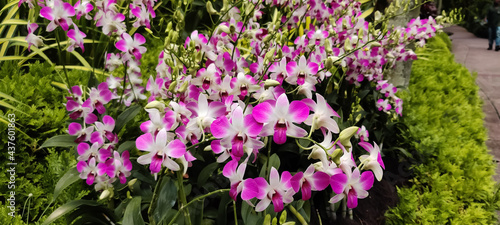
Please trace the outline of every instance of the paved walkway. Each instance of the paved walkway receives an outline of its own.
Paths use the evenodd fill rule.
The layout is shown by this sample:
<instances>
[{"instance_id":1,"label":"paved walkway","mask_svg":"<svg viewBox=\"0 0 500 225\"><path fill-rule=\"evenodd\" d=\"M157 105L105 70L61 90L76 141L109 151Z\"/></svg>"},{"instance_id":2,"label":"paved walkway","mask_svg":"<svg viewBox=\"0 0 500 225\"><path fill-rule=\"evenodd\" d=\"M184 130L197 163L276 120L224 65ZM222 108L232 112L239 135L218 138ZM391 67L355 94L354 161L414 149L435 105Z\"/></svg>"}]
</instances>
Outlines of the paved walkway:
<instances>
[{"instance_id":1,"label":"paved walkway","mask_svg":"<svg viewBox=\"0 0 500 225\"><path fill-rule=\"evenodd\" d=\"M497 162L500 162L500 74L500 51L486 50L488 46L488 40L476 37L465 29L458 26L452 26L444 30L454 33L450 36L453 46L452 51L455 55L455 60L464 65L472 72L478 72L476 82L480 89L480 95L484 101L483 110L485 114L485 127L488 129L489 139L486 144ZM500 167L497 165L495 180L500 181Z\"/></svg>"}]
</instances>

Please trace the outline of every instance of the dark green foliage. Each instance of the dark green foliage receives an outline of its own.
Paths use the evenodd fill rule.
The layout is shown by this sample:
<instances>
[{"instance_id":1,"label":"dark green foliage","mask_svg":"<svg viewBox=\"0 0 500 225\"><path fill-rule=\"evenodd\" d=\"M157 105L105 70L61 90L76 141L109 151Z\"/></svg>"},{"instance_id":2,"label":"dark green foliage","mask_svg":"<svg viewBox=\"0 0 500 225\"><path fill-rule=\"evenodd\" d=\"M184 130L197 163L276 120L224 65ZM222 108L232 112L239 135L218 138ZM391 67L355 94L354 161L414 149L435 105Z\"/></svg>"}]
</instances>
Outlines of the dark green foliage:
<instances>
[{"instance_id":1,"label":"dark green foliage","mask_svg":"<svg viewBox=\"0 0 500 225\"><path fill-rule=\"evenodd\" d=\"M0 65L0 91L13 97L24 104L16 104L17 108L27 114L16 113L16 125L20 131L16 132L16 150L14 154L16 165L16 214L20 216L25 205L25 211L22 218L26 221L29 209L29 221L36 221L41 215L52 199L52 195L55 186L60 177L70 168L76 165L76 161L74 153L65 149L54 150L54 148L40 149L40 145L47 139L55 135L64 134L66 129L67 112L63 104L66 91L57 88L50 83L54 82L62 82L61 77L46 63L35 63L30 65L28 74L18 70L16 64L12 62L5 62ZM72 199L78 199L90 192L84 191L82 182L78 182L61 193L55 202L55 207ZM68 74L74 84L83 82L88 73L77 71L73 71ZM6 145L2 145L0 149L5 154L0 154L0 164L1 168L7 168L8 157ZM0 123L0 139L2 143L7 143L7 127L5 123ZM2 202L7 198L6 194L9 190L6 185L1 185L0 190ZM9 178L6 173L0 173L0 183L5 184ZM10 221L6 213L1 213L0 218L0 224L10 224L1 222L5 220ZM3 116L12 112L0 107L0 115ZM33 195L26 206L25 203L30 193ZM48 209L45 216L53 210ZM1 210L7 210L3 204Z\"/></svg>"},{"instance_id":2,"label":"dark green foliage","mask_svg":"<svg viewBox=\"0 0 500 225\"><path fill-rule=\"evenodd\" d=\"M392 209L386 214L388 224L494 224L497 220L495 211L498 207L498 197L496 191L495 183L492 178L495 166L485 144L487 134L483 124L482 102L478 94L478 88L468 70L463 66L455 62L453 56L449 50L449 38L445 35L440 35L428 43L427 48L419 49L417 53L424 56L413 64L409 92L404 93L405 109L404 121L408 126L415 141L415 145L420 155L425 155L423 164L414 167L415 177L411 180L412 186L399 188L398 192L401 202L397 207Z\"/></svg>"}]
</instances>

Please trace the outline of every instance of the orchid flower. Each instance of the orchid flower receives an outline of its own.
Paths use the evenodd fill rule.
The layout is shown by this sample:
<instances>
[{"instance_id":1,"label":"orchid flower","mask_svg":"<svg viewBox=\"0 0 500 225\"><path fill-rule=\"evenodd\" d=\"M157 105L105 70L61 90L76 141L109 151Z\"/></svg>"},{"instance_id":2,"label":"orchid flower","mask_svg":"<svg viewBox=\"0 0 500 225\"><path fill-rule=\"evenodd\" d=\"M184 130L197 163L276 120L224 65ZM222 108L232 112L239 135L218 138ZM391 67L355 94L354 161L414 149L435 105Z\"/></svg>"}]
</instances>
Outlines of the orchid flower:
<instances>
[{"instance_id":1,"label":"orchid flower","mask_svg":"<svg viewBox=\"0 0 500 225\"><path fill-rule=\"evenodd\" d=\"M231 153L236 157L242 157L245 151L249 156L253 151L253 149L259 149L265 146L263 142L253 139L262 131L262 124L257 122L251 114L243 116L243 109L238 106L232 113L230 117L231 121L228 120L226 116L222 116L216 119L211 125L211 131L214 137L218 138L222 138L220 144L225 147L232 149Z\"/></svg>"},{"instance_id":2,"label":"orchid flower","mask_svg":"<svg viewBox=\"0 0 500 225\"><path fill-rule=\"evenodd\" d=\"M294 190L290 186L290 179L292 178L291 174L287 171L283 171L281 178L277 170L273 166L270 171L269 184L264 178L260 177L254 179L255 182L259 191L256 197L261 200L256 206L255 211L260 212L265 210L269 205L272 202L274 206L274 211L278 212L282 211L284 207L284 203L291 203L293 200Z\"/></svg>"},{"instance_id":3,"label":"orchid flower","mask_svg":"<svg viewBox=\"0 0 500 225\"><path fill-rule=\"evenodd\" d=\"M389 104L388 99L380 99L376 102L376 106L380 112L381 111L388 112L390 109L391 111L392 106Z\"/></svg>"},{"instance_id":4,"label":"orchid flower","mask_svg":"<svg viewBox=\"0 0 500 225\"><path fill-rule=\"evenodd\" d=\"M137 33L134 34L134 39L127 33L123 33L121 36L122 39L118 41L115 45L116 48L127 54L132 55L137 59L141 59L143 53L145 53L147 49L143 46L140 46L146 42L146 40L141 34Z\"/></svg>"},{"instance_id":5,"label":"orchid flower","mask_svg":"<svg viewBox=\"0 0 500 225\"><path fill-rule=\"evenodd\" d=\"M299 63L292 61L288 63L286 68L287 70L288 76L285 80L289 83L293 85L303 85L306 81L310 83L315 84L317 83L314 76L318 71L318 66L316 63L312 62L307 62L306 58L302 55L299 60Z\"/></svg>"},{"instance_id":6,"label":"orchid flower","mask_svg":"<svg viewBox=\"0 0 500 225\"><path fill-rule=\"evenodd\" d=\"M88 13L94 9L93 5L87 0L79 0L75 3L74 7L77 19L78 20L80 20L80 17L84 15L87 20L91 20L92 18Z\"/></svg>"},{"instance_id":7,"label":"orchid flower","mask_svg":"<svg viewBox=\"0 0 500 225\"><path fill-rule=\"evenodd\" d=\"M60 25L63 30L67 31L72 24L71 17L75 15L75 10L71 4L60 0L53 0L53 7L47 6L43 7L40 11L40 16L46 19L50 20L50 22L47 26L46 31L51 32Z\"/></svg>"},{"instance_id":8,"label":"orchid flower","mask_svg":"<svg viewBox=\"0 0 500 225\"><path fill-rule=\"evenodd\" d=\"M248 179L244 180L243 178L245 173L246 167L246 162L242 163L238 166L238 161L232 160L225 165L223 171L223 175L229 179L231 188L229 194L232 199L236 201L236 198L239 193L241 193L241 198L246 201L251 199L257 196L258 190L255 183L252 179Z\"/></svg>"},{"instance_id":9,"label":"orchid flower","mask_svg":"<svg viewBox=\"0 0 500 225\"><path fill-rule=\"evenodd\" d=\"M75 120L81 117L85 118L84 119L84 122L88 124L93 124L98 119L96 115L92 113L94 111L94 107L90 104L90 101L87 101L82 104L77 103L76 101L70 100L66 103L66 110L70 112L69 116L70 118Z\"/></svg>"},{"instance_id":10,"label":"orchid flower","mask_svg":"<svg viewBox=\"0 0 500 225\"><path fill-rule=\"evenodd\" d=\"M103 143L104 145L104 137L105 137L111 142L115 141L116 136L112 132L115 127L115 123L114 119L110 116L107 115L103 117L102 122L95 122L96 132L92 133L90 140L93 143L97 142L98 143L102 145Z\"/></svg>"},{"instance_id":11,"label":"orchid flower","mask_svg":"<svg viewBox=\"0 0 500 225\"><path fill-rule=\"evenodd\" d=\"M203 130L211 125L214 120L219 117L225 114L225 107L224 103L216 101L208 103L207 98L204 94L200 93L198 97L198 102L191 102L187 104L187 108L192 112L192 118L187 125L187 128L192 127L197 127Z\"/></svg>"},{"instance_id":12,"label":"orchid flower","mask_svg":"<svg viewBox=\"0 0 500 225\"><path fill-rule=\"evenodd\" d=\"M96 162L95 158L91 158L88 164L84 161L79 161L77 164L77 169L80 174L81 175L79 175L81 179L86 179L86 183L89 185L91 185L94 183L95 179L98 174L98 169L96 166ZM104 171L100 170L101 171L103 172L99 172L104 174Z\"/></svg>"},{"instance_id":13,"label":"orchid flower","mask_svg":"<svg viewBox=\"0 0 500 225\"><path fill-rule=\"evenodd\" d=\"M329 184L330 176L323 172L319 171L315 172L315 168L314 165L310 165L305 172L299 172L292 177L290 183L294 191L298 192L300 188L302 192L302 200L306 201L311 198L311 191L321 191L325 189Z\"/></svg>"},{"instance_id":14,"label":"orchid flower","mask_svg":"<svg viewBox=\"0 0 500 225\"><path fill-rule=\"evenodd\" d=\"M164 115L162 115L158 109L154 108L148 108L150 109L145 109L149 114L149 116L150 120L143 122L140 126L141 131L145 133L149 133L156 134L159 130L163 129L170 130L175 122L175 114L173 111L169 110L164 113Z\"/></svg>"},{"instance_id":15,"label":"orchid flower","mask_svg":"<svg viewBox=\"0 0 500 225\"><path fill-rule=\"evenodd\" d=\"M295 101L289 102L286 94L283 94L278 97L274 106L267 102L261 103L254 107L253 113L252 113L256 121L260 123L265 123L261 133L262 136L266 136L273 135L274 142L278 144L282 144L286 142L287 136L302 137L308 133L303 129L293 123L301 123L306 120L309 115L309 110L306 104L300 101Z\"/></svg>"},{"instance_id":16,"label":"orchid flower","mask_svg":"<svg viewBox=\"0 0 500 225\"><path fill-rule=\"evenodd\" d=\"M313 127L315 130L321 128L325 128L331 132L335 133L339 133L339 128L335 120L332 119L333 116L341 118L331 107L326 101L322 95L316 93L316 98L317 104L311 99L303 99L302 101L308 106L310 110L314 112L314 114L309 115L307 119L303 122L306 124Z\"/></svg>"},{"instance_id":17,"label":"orchid flower","mask_svg":"<svg viewBox=\"0 0 500 225\"><path fill-rule=\"evenodd\" d=\"M115 11L107 11L101 15L97 21L96 26L97 27L102 27L102 30L105 35L110 35L113 33L115 33L119 35L124 34L126 30L126 27L123 21L125 20L125 16L123 14L114 12Z\"/></svg>"},{"instance_id":18,"label":"orchid flower","mask_svg":"<svg viewBox=\"0 0 500 225\"><path fill-rule=\"evenodd\" d=\"M90 140L91 134L94 130L94 126L90 126L86 128L82 128L82 125L79 123L74 122L68 125L68 134L72 135L73 136L77 136L77 137L75 141L77 143L85 142Z\"/></svg>"},{"instance_id":19,"label":"orchid flower","mask_svg":"<svg viewBox=\"0 0 500 225\"><path fill-rule=\"evenodd\" d=\"M150 133L147 133L140 136L136 139L136 147L140 150L147 151L148 153L139 157L137 160L138 163L145 165L150 164L151 173L156 173L160 172L162 165L174 171L180 170L180 166L171 158L178 158L183 157L186 151L186 147L184 143L178 139L173 140L173 136L168 134L166 129L161 129L155 137Z\"/></svg>"},{"instance_id":20,"label":"orchid flower","mask_svg":"<svg viewBox=\"0 0 500 225\"><path fill-rule=\"evenodd\" d=\"M233 90L231 94L245 96L249 94L249 93L253 93L259 89L260 89L260 86L256 84L256 83L255 79L251 76L240 72L240 73L237 74L237 77L234 77L231 82L232 86L234 87Z\"/></svg>"},{"instance_id":21,"label":"orchid flower","mask_svg":"<svg viewBox=\"0 0 500 225\"><path fill-rule=\"evenodd\" d=\"M369 138L369 132L367 131L365 126L363 124L359 129L356 134L356 138L357 137L359 138L361 142L368 142Z\"/></svg>"},{"instance_id":22,"label":"orchid flower","mask_svg":"<svg viewBox=\"0 0 500 225\"><path fill-rule=\"evenodd\" d=\"M104 83L99 84L98 89L94 88L90 89L89 98L85 101L98 111L99 115L105 113L106 109L104 106L106 104L112 99L112 93L109 89L105 81Z\"/></svg>"},{"instance_id":23,"label":"orchid flower","mask_svg":"<svg viewBox=\"0 0 500 225\"><path fill-rule=\"evenodd\" d=\"M150 14L149 12L143 4L139 4L135 8L133 4L130 4L131 14L131 18L133 14L137 19L133 24L134 27L145 26L149 29L151 28L150 25L150 17L149 19Z\"/></svg>"},{"instance_id":24,"label":"orchid flower","mask_svg":"<svg viewBox=\"0 0 500 225\"><path fill-rule=\"evenodd\" d=\"M130 155L128 151L124 151L120 157L120 152L114 151L113 158L113 163L114 173L111 177L118 177L119 179L121 184L125 184L126 182L126 177L130 176L131 174L132 164L130 160Z\"/></svg>"},{"instance_id":25,"label":"orchid flower","mask_svg":"<svg viewBox=\"0 0 500 225\"><path fill-rule=\"evenodd\" d=\"M386 169L383 161L381 157L381 152L379 147L375 142L373 146L370 143L366 142L360 142L359 145L364 148L364 149L370 153L369 155L363 155L359 157L360 163L361 161L362 167L360 168L365 169L372 170L375 176L378 181L381 181L383 174L383 173L382 169Z\"/></svg>"},{"instance_id":26,"label":"orchid flower","mask_svg":"<svg viewBox=\"0 0 500 225\"><path fill-rule=\"evenodd\" d=\"M287 78L288 74L286 68L287 64L286 59L284 56L283 58L279 63L277 62L273 64L269 67L269 72L273 72L272 73L270 76L270 78L275 80L279 82L282 84L284 79Z\"/></svg>"},{"instance_id":27,"label":"orchid flower","mask_svg":"<svg viewBox=\"0 0 500 225\"><path fill-rule=\"evenodd\" d=\"M74 50L76 46L81 48L83 53L84 49L84 40L83 40L86 36L87 35L83 32L79 30L77 26L74 26L74 29L70 29L67 34L67 35L70 39L70 43L67 49L68 52L72 52Z\"/></svg>"},{"instance_id":28,"label":"orchid flower","mask_svg":"<svg viewBox=\"0 0 500 225\"><path fill-rule=\"evenodd\" d=\"M86 161L92 158L97 158L98 163L99 162L104 162L110 155L111 157L111 153L106 149L101 148L102 144L96 142L92 144L92 146L85 142L81 142L77 147L77 151L79 155L77 159L80 161Z\"/></svg>"},{"instance_id":29,"label":"orchid flower","mask_svg":"<svg viewBox=\"0 0 500 225\"><path fill-rule=\"evenodd\" d=\"M197 73L197 77L191 80L191 84L201 87L205 90L212 89L214 89L217 84L216 82L221 80L220 79L221 73L217 67L212 63L205 69L206 68L201 68Z\"/></svg>"},{"instance_id":30,"label":"orchid flower","mask_svg":"<svg viewBox=\"0 0 500 225\"><path fill-rule=\"evenodd\" d=\"M28 20L28 26L27 24L28 31L28 35L27 35L25 40L27 41L28 45L28 51L30 51L31 44L32 45L34 45L36 47L42 46L43 44L43 40L42 42L41 36L38 36L34 34L35 30L38 28L38 24L36 23L30 23Z\"/></svg>"},{"instance_id":31,"label":"orchid flower","mask_svg":"<svg viewBox=\"0 0 500 225\"><path fill-rule=\"evenodd\" d=\"M363 172L361 175L358 168L355 168L354 171L348 170L343 173L339 173L331 176L330 183L332 189L337 195L331 198L330 201L331 203L335 203L341 200L345 197L347 197L347 207L352 209L357 207L358 203L358 199L362 199L366 198L370 194L366 191L372 187L374 180L373 173L369 171Z\"/></svg>"}]
</instances>

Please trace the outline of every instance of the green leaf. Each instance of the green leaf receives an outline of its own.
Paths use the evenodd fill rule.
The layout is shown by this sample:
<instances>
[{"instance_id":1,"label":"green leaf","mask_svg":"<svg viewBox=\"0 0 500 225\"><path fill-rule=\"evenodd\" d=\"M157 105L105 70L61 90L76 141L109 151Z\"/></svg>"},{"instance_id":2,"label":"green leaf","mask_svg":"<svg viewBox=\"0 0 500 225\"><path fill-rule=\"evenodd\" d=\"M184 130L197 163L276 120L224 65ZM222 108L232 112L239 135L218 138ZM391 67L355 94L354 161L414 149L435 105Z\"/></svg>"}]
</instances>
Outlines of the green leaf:
<instances>
[{"instance_id":1,"label":"green leaf","mask_svg":"<svg viewBox=\"0 0 500 225\"><path fill-rule=\"evenodd\" d=\"M64 215L83 205L96 206L100 205L100 204L94 201L90 200L73 200L61 206L51 213L43 223L42 225L47 225L52 223L59 218Z\"/></svg>"},{"instance_id":2,"label":"green leaf","mask_svg":"<svg viewBox=\"0 0 500 225\"><path fill-rule=\"evenodd\" d=\"M365 18L372 14L374 10L374 7L372 7L368 9L361 14L360 18Z\"/></svg>"},{"instance_id":3,"label":"green leaf","mask_svg":"<svg viewBox=\"0 0 500 225\"><path fill-rule=\"evenodd\" d=\"M135 141L125 141L124 143L120 144L117 151L120 153L121 153L126 150L127 150L131 151L130 150L135 148L136 144L135 145Z\"/></svg>"},{"instance_id":4,"label":"green leaf","mask_svg":"<svg viewBox=\"0 0 500 225\"><path fill-rule=\"evenodd\" d=\"M6 102L2 100L0 100L0 106L10 109L14 110L15 111L19 112L25 115L27 115L26 113L17 108Z\"/></svg>"},{"instance_id":5,"label":"green leaf","mask_svg":"<svg viewBox=\"0 0 500 225\"><path fill-rule=\"evenodd\" d=\"M275 168L278 170L280 166L280 159L278 155L277 154L273 154L269 159L269 172L273 166Z\"/></svg>"},{"instance_id":6,"label":"green leaf","mask_svg":"<svg viewBox=\"0 0 500 225\"><path fill-rule=\"evenodd\" d=\"M210 177L217 168L219 163L215 162L208 165L204 168L203 168L198 177L198 182L197 180L198 186L202 187Z\"/></svg>"},{"instance_id":7,"label":"green leaf","mask_svg":"<svg viewBox=\"0 0 500 225\"><path fill-rule=\"evenodd\" d=\"M55 187L53 198L54 201L63 190L72 184L82 179L79 176L80 173L78 172L76 167L72 167L74 168L69 169L60 179L57 183Z\"/></svg>"},{"instance_id":8,"label":"green leaf","mask_svg":"<svg viewBox=\"0 0 500 225\"><path fill-rule=\"evenodd\" d=\"M126 123L133 119L142 109L143 108L139 105L134 105L128 108L119 115L116 122L116 126L115 127L114 132L119 133L120 130L124 127Z\"/></svg>"},{"instance_id":9,"label":"green leaf","mask_svg":"<svg viewBox=\"0 0 500 225\"><path fill-rule=\"evenodd\" d=\"M155 210L153 214L156 224L162 224L160 223L171 216L174 216L171 209L175 205L177 198L177 188L174 182L169 178L167 178L162 181L158 197Z\"/></svg>"},{"instance_id":10,"label":"green leaf","mask_svg":"<svg viewBox=\"0 0 500 225\"><path fill-rule=\"evenodd\" d=\"M77 136L65 135L58 135L49 139L43 143L40 147L40 148L53 147L75 147L79 144L77 143L75 143L76 137Z\"/></svg>"},{"instance_id":11,"label":"green leaf","mask_svg":"<svg viewBox=\"0 0 500 225\"><path fill-rule=\"evenodd\" d=\"M145 224L141 213L141 197L139 196L135 196L129 203L126 208L123 219L122 224L123 225L143 225Z\"/></svg>"}]
</instances>

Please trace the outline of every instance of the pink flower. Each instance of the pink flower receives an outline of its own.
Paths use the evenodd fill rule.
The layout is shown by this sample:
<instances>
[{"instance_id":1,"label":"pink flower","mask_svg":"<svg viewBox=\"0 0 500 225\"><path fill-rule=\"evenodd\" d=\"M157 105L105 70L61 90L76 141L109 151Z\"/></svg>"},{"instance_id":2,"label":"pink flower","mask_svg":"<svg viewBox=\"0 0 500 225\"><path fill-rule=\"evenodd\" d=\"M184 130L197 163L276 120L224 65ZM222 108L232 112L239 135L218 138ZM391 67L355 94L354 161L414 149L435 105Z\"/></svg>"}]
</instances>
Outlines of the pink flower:
<instances>
[{"instance_id":1,"label":"pink flower","mask_svg":"<svg viewBox=\"0 0 500 225\"><path fill-rule=\"evenodd\" d=\"M93 158L96 158L98 162L105 162L107 158L111 157L111 153L109 150L102 148L102 144L100 144L96 142L92 144L92 146L84 142L81 142L77 147L77 151L79 155L77 159L80 161L85 161L89 160Z\"/></svg>"},{"instance_id":2,"label":"pink flower","mask_svg":"<svg viewBox=\"0 0 500 225\"><path fill-rule=\"evenodd\" d=\"M367 128L363 125L362 125L357 132L356 135L360 140L362 142L366 142L368 141L369 133L366 129Z\"/></svg>"},{"instance_id":3,"label":"pink flower","mask_svg":"<svg viewBox=\"0 0 500 225\"><path fill-rule=\"evenodd\" d=\"M106 137L110 142L114 142L117 137L112 132L115 126L115 122L113 118L107 115L103 117L102 122L95 122L96 132L92 133L90 140L93 143L98 142L96 143L104 144L104 137Z\"/></svg>"},{"instance_id":4,"label":"pink flower","mask_svg":"<svg viewBox=\"0 0 500 225\"><path fill-rule=\"evenodd\" d=\"M376 102L376 106L380 112L381 111L388 112L390 109L391 111L392 106L389 104L388 99L380 99Z\"/></svg>"},{"instance_id":5,"label":"pink flower","mask_svg":"<svg viewBox=\"0 0 500 225\"><path fill-rule=\"evenodd\" d=\"M187 108L192 112L192 118L186 126L188 130L192 128L190 127L199 128L201 131L210 126L215 119L225 114L225 108L226 110L225 104L221 102L215 101L208 103L207 98L204 94L200 93L197 102L191 102L187 104Z\"/></svg>"},{"instance_id":6,"label":"pink flower","mask_svg":"<svg viewBox=\"0 0 500 225\"><path fill-rule=\"evenodd\" d=\"M311 191L321 191L328 187L330 179L329 175L323 172L319 171L315 172L315 169L314 165L310 165L305 172L299 172L291 178L290 183L294 191L298 192L300 188L302 191L302 200L306 201L306 200L310 199L311 195Z\"/></svg>"},{"instance_id":7,"label":"pink flower","mask_svg":"<svg viewBox=\"0 0 500 225\"><path fill-rule=\"evenodd\" d=\"M143 122L140 126L141 131L145 133L149 133L156 134L159 130L163 129L170 130L175 122L175 115L174 111L169 110L164 113L166 114L160 114L159 110L155 108L146 109L146 110L149 114L149 116L150 120Z\"/></svg>"},{"instance_id":8,"label":"pink flower","mask_svg":"<svg viewBox=\"0 0 500 225\"><path fill-rule=\"evenodd\" d=\"M110 35L113 33L120 35L125 33L126 29L125 23L123 21L125 20L125 16L123 14L114 12L115 11L107 11L101 15L97 21L96 26L97 27L101 27L102 25L102 30L105 35Z\"/></svg>"},{"instance_id":9,"label":"pink flower","mask_svg":"<svg viewBox=\"0 0 500 225\"><path fill-rule=\"evenodd\" d=\"M261 103L254 107L252 114L257 122L265 124L261 133L262 136L266 136L273 135L274 142L278 144L282 144L286 142L287 136L301 137L305 136L308 132L292 123L301 123L306 120L309 115L309 110L306 104L300 101L295 101L289 102L286 94L281 94L278 98L274 106L267 102Z\"/></svg>"},{"instance_id":10,"label":"pink flower","mask_svg":"<svg viewBox=\"0 0 500 225\"><path fill-rule=\"evenodd\" d=\"M78 119L78 118L82 117L84 118L84 122L88 124L93 124L98 119L96 115L92 113L94 111L94 107L90 104L90 101L87 101L82 104L79 104L78 102L71 100L70 100L66 103L66 107L67 111L71 112L69 115L70 118L74 120Z\"/></svg>"},{"instance_id":11,"label":"pink flower","mask_svg":"<svg viewBox=\"0 0 500 225\"><path fill-rule=\"evenodd\" d=\"M79 175L81 179L86 179L86 183L89 185L91 185L94 183L95 179L98 174L98 168L96 167L96 163L95 158L91 158L93 159L90 159L88 164L84 161L79 161L77 164L77 169L80 174L81 175ZM104 171L101 170L100 171L104 174Z\"/></svg>"},{"instance_id":12,"label":"pink flower","mask_svg":"<svg viewBox=\"0 0 500 225\"><path fill-rule=\"evenodd\" d=\"M89 97L85 102L89 104L98 111L99 115L105 113L106 109L104 106L106 104L112 99L113 95L112 93L109 89L106 82L102 82L104 83L99 84L98 88L93 88L90 90Z\"/></svg>"},{"instance_id":13,"label":"pink flower","mask_svg":"<svg viewBox=\"0 0 500 225\"><path fill-rule=\"evenodd\" d=\"M149 19L150 14L144 5L142 3L137 6L135 8L133 4L130 4L130 8L132 13L131 18L133 14L137 19L133 24L134 27L145 26L149 29L150 29L150 17Z\"/></svg>"},{"instance_id":14,"label":"pink flower","mask_svg":"<svg viewBox=\"0 0 500 225\"><path fill-rule=\"evenodd\" d=\"M195 85L204 89L205 90L207 90L211 88L214 89L217 84L216 82L221 80L220 79L221 73L217 67L212 62L206 69L201 67L200 71L199 69L195 78L191 80L191 84Z\"/></svg>"},{"instance_id":15,"label":"pink flower","mask_svg":"<svg viewBox=\"0 0 500 225\"><path fill-rule=\"evenodd\" d=\"M231 186L229 194L233 200L236 200L237 195L241 192L241 198L244 200L249 200L257 196L258 190L255 183L252 179L248 179L244 180L243 178L245 173L247 163L241 163L238 167L238 161L232 160L225 165L223 171L223 175L229 179L231 184L229 185Z\"/></svg>"},{"instance_id":16,"label":"pink flower","mask_svg":"<svg viewBox=\"0 0 500 225\"><path fill-rule=\"evenodd\" d=\"M70 25L72 25L72 21L70 17L75 15L75 10L71 4L66 2L62 2L61 0L53 0L53 7L47 6L41 9L40 12L40 16L51 21L47 26L46 31L51 32L60 25L63 30L67 31Z\"/></svg>"},{"instance_id":17,"label":"pink flower","mask_svg":"<svg viewBox=\"0 0 500 225\"><path fill-rule=\"evenodd\" d=\"M282 211L284 207L284 203L291 203L293 200L294 190L291 188L289 183L292 176L288 171L283 171L281 179L278 172L273 166L270 172L269 183L262 177L255 178L254 180L259 191L256 197L261 200L256 206L255 211L260 212L265 210L269 205L272 202L274 206L274 211L278 212Z\"/></svg>"},{"instance_id":18,"label":"pink flower","mask_svg":"<svg viewBox=\"0 0 500 225\"><path fill-rule=\"evenodd\" d=\"M326 101L322 95L316 93L316 98L317 104L311 99L303 99L302 101L308 106L310 110L314 112L314 114L309 115L307 119L303 122L306 124L313 127L315 130L321 128L325 128L334 133L339 133L339 128L336 122L332 117L340 117L330 106Z\"/></svg>"},{"instance_id":19,"label":"pink flower","mask_svg":"<svg viewBox=\"0 0 500 225\"><path fill-rule=\"evenodd\" d=\"M232 94L245 96L250 93L254 93L256 91L260 89L260 86L256 84L256 82L253 77L249 75L245 75L245 74L240 72L238 75L231 80L231 84L234 88L233 89Z\"/></svg>"},{"instance_id":20,"label":"pink flower","mask_svg":"<svg viewBox=\"0 0 500 225\"><path fill-rule=\"evenodd\" d=\"M34 23L30 23L28 20L28 24L27 26L28 30L28 34L25 40L27 41L28 45L28 51L30 51L31 44L32 45L34 45L36 47L42 46L43 44L43 40L42 42L41 36L38 36L34 34L35 30L38 28L38 24Z\"/></svg>"},{"instance_id":21,"label":"pink flower","mask_svg":"<svg viewBox=\"0 0 500 225\"><path fill-rule=\"evenodd\" d=\"M337 195L330 199L330 203L335 203L339 201L345 197L347 197L347 208L356 208L358 204L358 198L363 199L367 197L369 193L367 191L372 187L374 180L373 173L369 171L363 172L360 176L360 172L357 167L352 173L350 169L344 172L346 173L339 173L332 176L330 180L330 184L333 190Z\"/></svg>"},{"instance_id":22,"label":"pink flower","mask_svg":"<svg viewBox=\"0 0 500 225\"><path fill-rule=\"evenodd\" d=\"M184 46L184 48L187 48L190 42L193 41L194 45L196 50L199 51L206 48L206 46L208 43L208 41L204 34L199 34L197 30L196 30L191 33L190 37L187 37Z\"/></svg>"},{"instance_id":23,"label":"pink flower","mask_svg":"<svg viewBox=\"0 0 500 225\"><path fill-rule=\"evenodd\" d=\"M220 144L227 148L231 148L231 154L238 158L238 159L243 156L245 149L250 150L246 153L250 155L254 149L259 149L263 147L263 143L254 138L261 132L262 124L257 122L251 114L243 116L243 109L238 106L232 113L230 117L231 121L230 122L226 116L222 116L215 120L211 125L211 131L214 137L218 138L222 138Z\"/></svg>"},{"instance_id":24,"label":"pink flower","mask_svg":"<svg viewBox=\"0 0 500 225\"><path fill-rule=\"evenodd\" d=\"M83 53L84 49L84 40L83 40L86 36L86 34L78 29L78 27L74 26L74 29L70 29L67 34L67 35L70 39L70 44L67 49L68 52L70 52L74 50L75 46L77 46L81 48Z\"/></svg>"},{"instance_id":25,"label":"pink flower","mask_svg":"<svg viewBox=\"0 0 500 225\"><path fill-rule=\"evenodd\" d=\"M125 184L126 182L126 177L130 176L131 174L132 164L129 158L130 156L128 151L124 151L121 156L120 156L119 152L115 151L114 150L113 167L113 174L109 177L118 177L120 181L120 183Z\"/></svg>"},{"instance_id":26,"label":"pink flower","mask_svg":"<svg viewBox=\"0 0 500 225\"><path fill-rule=\"evenodd\" d=\"M293 85L302 85L307 82L310 83L315 84L317 83L316 78L312 75L316 75L318 71L318 66L316 63L312 62L307 62L305 56L301 56L298 65L296 61L292 61L288 63L286 68L288 73L288 77L285 80L289 83Z\"/></svg>"},{"instance_id":27,"label":"pink flower","mask_svg":"<svg viewBox=\"0 0 500 225\"><path fill-rule=\"evenodd\" d=\"M183 157L186 152L186 148L184 144L179 139L172 140L173 136L167 133L166 129L161 129L158 133L155 138L151 133L147 133L142 135L138 137L136 141L136 145L137 149L149 152L145 155L140 156L137 160L138 163L145 165L150 164L151 173L156 173L160 172L162 165L174 171L180 170L180 166L171 158L178 158Z\"/></svg>"},{"instance_id":28,"label":"pink flower","mask_svg":"<svg viewBox=\"0 0 500 225\"><path fill-rule=\"evenodd\" d=\"M329 35L328 31L324 31L320 30L312 31L312 30L307 33L307 37L313 42L312 44L319 46L323 46L325 41L328 37Z\"/></svg>"},{"instance_id":29,"label":"pink flower","mask_svg":"<svg viewBox=\"0 0 500 225\"><path fill-rule=\"evenodd\" d=\"M83 14L87 20L91 20L92 18L88 13L93 10L94 7L93 6L88 0L84 0L82 1L78 0L74 6L75 11L77 19L78 20L80 20L80 18Z\"/></svg>"},{"instance_id":30,"label":"pink flower","mask_svg":"<svg viewBox=\"0 0 500 225\"><path fill-rule=\"evenodd\" d=\"M366 142L360 142L359 145L364 148L364 149L370 153L369 155L363 155L359 157L360 163L361 161L361 168L364 169L372 170L377 180L379 181L382 179L383 173L382 169L385 169L385 166L383 160L382 160L379 146L375 143L374 143L373 147L370 143Z\"/></svg>"},{"instance_id":31,"label":"pink flower","mask_svg":"<svg viewBox=\"0 0 500 225\"><path fill-rule=\"evenodd\" d=\"M77 143L85 142L90 140L91 133L93 132L94 128L93 126L90 126L86 128L82 128L81 124L73 122L74 123L69 124L68 129L68 134L72 135L73 136L77 136L77 139L74 141Z\"/></svg>"},{"instance_id":32,"label":"pink flower","mask_svg":"<svg viewBox=\"0 0 500 225\"><path fill-rule=\"evenodd\" d=\"M133 55L135 58L140 60L142 56L142 54L146 52L146 47L140 46L146 42L146 40L141 34L137 33L134 34L134 39L127 33L123 33L121 36L122 40L119 40L115 45L116 48L126 53L127 54Z\"/></svg>"}]
</instances>

